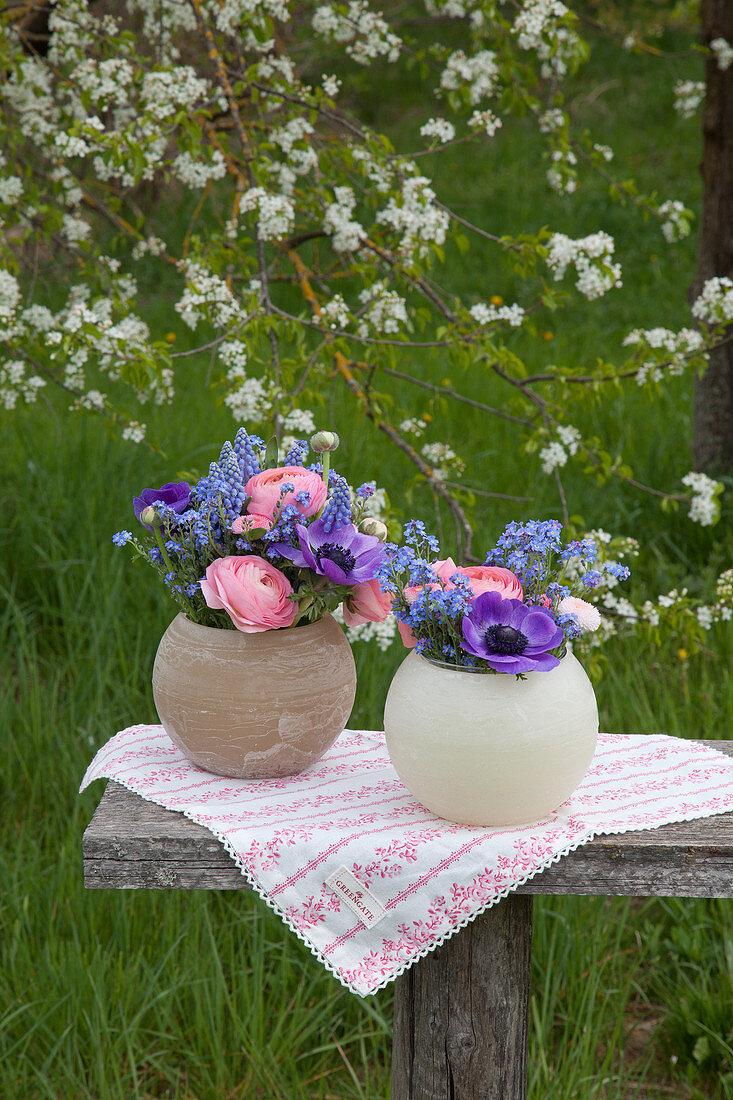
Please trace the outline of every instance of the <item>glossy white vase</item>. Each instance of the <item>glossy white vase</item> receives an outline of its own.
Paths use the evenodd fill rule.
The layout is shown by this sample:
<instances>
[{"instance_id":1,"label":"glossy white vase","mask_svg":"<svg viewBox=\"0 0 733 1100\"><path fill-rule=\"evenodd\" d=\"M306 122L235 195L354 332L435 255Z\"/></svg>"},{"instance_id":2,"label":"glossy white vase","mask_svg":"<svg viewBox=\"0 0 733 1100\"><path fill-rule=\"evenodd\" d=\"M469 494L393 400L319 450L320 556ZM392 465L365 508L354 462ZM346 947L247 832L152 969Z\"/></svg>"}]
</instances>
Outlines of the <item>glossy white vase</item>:
<instances>
[{"instance_id":1,"label":"glossy white vase","mask_svg":"<svg viewBox=\"0 0 733 1100\"><path fill-rule=\"evenodd\" d=\"M387 695L384 724L388 751L395 770L412 795L436 815L458 823L483 826L517 825L543 819L570 796L585 776L594 754L598 731L598 710L592 685L578 660L569 652L554 670L529 672L523 681L512 675L474 672L432 662L412 652L398 669Z\"/></svg>"}]
</instances>

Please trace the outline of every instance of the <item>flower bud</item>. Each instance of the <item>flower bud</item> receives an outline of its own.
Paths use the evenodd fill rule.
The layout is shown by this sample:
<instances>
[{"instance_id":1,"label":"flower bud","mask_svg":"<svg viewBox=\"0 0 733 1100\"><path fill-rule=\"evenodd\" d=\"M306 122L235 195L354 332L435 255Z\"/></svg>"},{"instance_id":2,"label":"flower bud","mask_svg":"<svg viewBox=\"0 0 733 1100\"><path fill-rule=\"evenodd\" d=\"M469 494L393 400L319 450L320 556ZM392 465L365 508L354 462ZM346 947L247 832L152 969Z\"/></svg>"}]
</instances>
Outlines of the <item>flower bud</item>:
<instances>
[{"instance_id":1,"label":"flower bud","mask_svg":"<svg viewBox=\"0 0 733 1100\"><path fill-rule=\"evenodd\" d=\"M340 441L338 434L330 431L320 431L311 436L310 445L313 451L317 453L332 452L338 448Z\"/></svg>"},{"instance_id":2,"label":"flower bud","mask_svg":"<svg viewBox=\"0 0 733 1100\"><path fill-rule=\"evenodd\" d=\"M388 535L388 530L385 524L381 521L372 517L366 517L359 522L358 529L361 533L375 537L382 542L386 542Z\"/></svg>"},{"instance_id":3,"label":"flower bud","mask_svg":"<svg viewBox=\"0 0 733 1100\"><path fill-rule=\"evenodd\" d=\"M141 523L149 527L157 527L162 525L162 520L154 507L149 505L142 510L139 517Z\"/></svg>"}]
</instances>

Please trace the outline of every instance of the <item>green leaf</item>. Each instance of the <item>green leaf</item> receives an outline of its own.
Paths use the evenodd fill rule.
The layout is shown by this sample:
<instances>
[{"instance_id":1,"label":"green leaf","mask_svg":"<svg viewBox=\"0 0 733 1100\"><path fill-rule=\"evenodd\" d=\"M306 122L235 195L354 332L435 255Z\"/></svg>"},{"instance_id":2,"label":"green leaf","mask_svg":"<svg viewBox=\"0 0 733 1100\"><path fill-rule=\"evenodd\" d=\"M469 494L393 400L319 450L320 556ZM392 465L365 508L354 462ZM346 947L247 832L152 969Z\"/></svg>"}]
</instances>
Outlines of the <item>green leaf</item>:
<instances>
[{"instance_id":1,"label":"green leaf","mask_svg":"<svg viewBox=\"0 0 733 1100\"><path fill-rule=\"evenodd\" d=\"M277 438L273 436L267 443L266 447L264 465L264 469L270 469L276 467L278 464L278 445Z\"/></svg>"}]
</instances>

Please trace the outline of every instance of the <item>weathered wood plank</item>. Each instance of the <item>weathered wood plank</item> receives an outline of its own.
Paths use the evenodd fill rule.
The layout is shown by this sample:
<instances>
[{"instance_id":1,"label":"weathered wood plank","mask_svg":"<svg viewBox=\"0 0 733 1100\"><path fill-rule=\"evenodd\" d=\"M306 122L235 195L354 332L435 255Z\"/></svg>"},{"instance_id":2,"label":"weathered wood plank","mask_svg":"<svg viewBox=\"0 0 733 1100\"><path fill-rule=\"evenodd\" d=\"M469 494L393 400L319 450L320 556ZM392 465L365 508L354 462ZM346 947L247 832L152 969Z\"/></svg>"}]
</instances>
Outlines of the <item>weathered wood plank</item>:
<instances>
[{"instance_id":1,"label":"weathered wood plank","mask_svg":"<svg viewBox=\"0 0 733 1100\"><path fill-rule=\"evenodd\" d=\"M560 860L517 891L523 894L553 894L568 893L609 895L733 897L733 813L716 817L663 826L657 829L597 838ZM248 889L248 884L222 845L205 829L176 812L167 811L114 783L110 782L85 833L83 843L85 883L89 888L221 889ZM733 741L703 742L733 757Z\"/></svg>"},{"instance_id":2,"label":"weathered wood plank","mask_svg":"<svg viewBox=\"0 0 733 1100\"><path fill-rule=\"evenodd\" d=\"M531 941L532 898L512 896L482 915L398 978L395 985L394 1028L392 1071L392 1100L525 1100L526 1079Z\"/></svg>"}]
</instances>

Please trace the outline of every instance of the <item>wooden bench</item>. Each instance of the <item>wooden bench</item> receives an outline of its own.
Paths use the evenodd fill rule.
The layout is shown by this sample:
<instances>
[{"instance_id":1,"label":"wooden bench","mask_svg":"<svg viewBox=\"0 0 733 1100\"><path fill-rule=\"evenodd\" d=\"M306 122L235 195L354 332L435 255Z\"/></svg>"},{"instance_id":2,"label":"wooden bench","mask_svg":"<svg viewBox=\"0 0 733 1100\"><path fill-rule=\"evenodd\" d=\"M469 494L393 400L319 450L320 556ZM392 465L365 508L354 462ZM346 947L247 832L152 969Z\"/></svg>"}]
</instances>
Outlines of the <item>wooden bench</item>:
<instances>
[{"instance_id":1,"label":"wooden bench","mask_svg":"<svg viewBox=\"0 0 733 1100\"><path fill-rule=\"evenodd\" d=\"M396 981L393 1038L392 1100L523 1100L526 1094L532 894L630 895L634 896L733 897L733 813L649 830L596 838L542 872L412 967ZM166 811L110 781L83 839L85 885L90 888L141 889L249 889L247 883L221 844L205 829L176 812ZM733 741L707 741L709 745L733 757Z\"/></svg>"}]
</instances>

